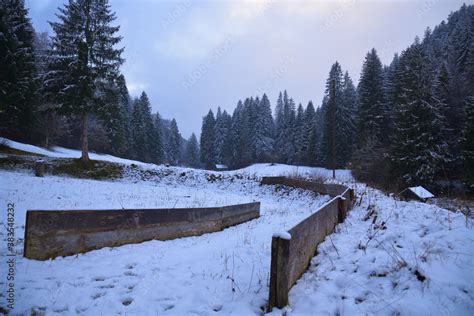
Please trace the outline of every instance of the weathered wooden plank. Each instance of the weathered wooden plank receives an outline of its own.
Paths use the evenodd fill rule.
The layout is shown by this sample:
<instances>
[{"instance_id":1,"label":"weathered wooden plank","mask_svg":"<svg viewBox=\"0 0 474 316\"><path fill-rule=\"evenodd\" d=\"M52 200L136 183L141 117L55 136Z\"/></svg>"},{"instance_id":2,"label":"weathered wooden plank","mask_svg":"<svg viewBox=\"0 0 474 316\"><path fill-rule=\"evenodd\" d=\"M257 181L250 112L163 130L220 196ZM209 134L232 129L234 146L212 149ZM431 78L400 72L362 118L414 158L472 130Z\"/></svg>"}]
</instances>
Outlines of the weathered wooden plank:
<instances>
[{"instance_id":1,"label":"weathered wooden plank","mask_svg":"<svg viewBox=\"0 0 474 316\"><path fill-rule=\"evenodd\" d=\"M306 270L311 260L315 255L318 245L332 232L338 221L339 202L339 198L335 198L318 210L313 214L288 231L292 237L290 245L290 258L289 269L288 288L291 288Z\"/></svg>"},{"instance_id":2,"label":"weathered wooden plank","mask_svg":"<svg viewBox=\"0 0 474 316\"><path fill-rule=\"evenodd\" d=\"M272 185L278 184L310 190L322 194L331 195L333 199L321 207L313 214L288 231L292 238L283 242L281 238L275 237L272 238L272 251L270 281L269 301L268 308L270 310L274 307L282 308L288 304L288 294L290 289L307 269L311 260L314 256L318 246L328 235L332 233L337 224L343 221L352 205L354 198L354 194L353 190L341 185L333 184L312 183L312 182L282 177L264 177L261 183ZM282 257L283 253L288 255Z\"/></svg>"},{"instance_id":3,"label":"weathered wooden plank","mask_svg":"<svg viewBox=\"0 0 474 316\"><path fill-rule=\"evenodd\" d=\"M89 210L53 211L27 211L27 218L25 232L24 256L32 259L45 260L51 258L76 254L106 247L113 247L131 243L137 243L149 240L166 240L219 231L227 227L242 223L260 216L260 202L222 207L185 209L175 209Z\"/></svg>"},{"instance_id":4,"label":"weathered wooden plank","mask_svg":"<svg viewBox=\"0 0 474 316\"><path fill-rule=\"evenodd\" d=\"M270 310L275 306L279 308L288 305L288 285L289 269L290 244L290 240L274 236L272 239L272 252L270 272L270 297L268 309Z\"/></svg>"}]
</instances>

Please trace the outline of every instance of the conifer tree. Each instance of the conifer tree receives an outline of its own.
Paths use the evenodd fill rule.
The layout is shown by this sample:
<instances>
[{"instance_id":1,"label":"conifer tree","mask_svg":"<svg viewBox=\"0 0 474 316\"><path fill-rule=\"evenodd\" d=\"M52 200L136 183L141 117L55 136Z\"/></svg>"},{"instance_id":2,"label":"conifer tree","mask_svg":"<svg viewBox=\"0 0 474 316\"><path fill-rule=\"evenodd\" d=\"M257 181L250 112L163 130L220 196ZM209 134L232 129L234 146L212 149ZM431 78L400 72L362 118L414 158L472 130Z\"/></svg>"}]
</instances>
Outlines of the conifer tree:
<instances>
[{"instance_id":1,"label":"conifer tree","mask_svg":"<svg viewBox=\"0 0 474 316\"><path fill-rule=\"evenodd\" d=\"M170 129L168 145L169 146L167 152L168 162L172 165L178 165L179 161L181 146L181 135L178 128L177 123L175 119L172 119L171 123L170 124Z\"/></svg>"},{"instance_id":2,"label":"conifer tree","mask_svg":"<svg viewBox=\"0 0 474 316\"><path fill-rule=\"evenodd\" d=\"M0 124L0 132L2 135L25 141L31 140L31 133L35 120L35 112L36 108L35 99L37 86L36 81L36 77L37 71L35 61L34 38L35 34L29 18L28 13L22 0L1 0L0 5Z\"/></svg>"},{"instance_id":3,"label":"conifer tree","mask_svg":"<svg viewBox=\"0 0 474 316\"><path fill-rule=\"evenodd\" d=\"M396 174L403 185L430 185L435 177L441 170L445 161L445 144L442 138L442 117L438 110L432 103L429 77L425 70L426 58L418 38L412 46L404 51L400 59L400 84L403 92L400 98L400 103L396 104L395 123L395 129L393 139L393 145L390 157Z\"/></svg>"},{"instance_id":4,"label":"conifer tree","mask_svg":"<svg viewBox=\"0 0 474 316\"><path fill-rule=\"evenodd\" d=\"M303 164L312 166L316 164L316 159L318 154L316 149L318 141L318 135L316 123L316 113L312 101L309 101L305 111L304 118L304 131L302 135L303 157Z\"/></svg>"},{"instance_id":5,"label":"conifer tree","mask_svg":"<svg viewBox=\"0 0 474 316\"><path fill-rule=\"evenodd\" d=\"M352 132L354 128L353 116L347 103L344 102L344 86L342 69L340 65L337 61L331 68L328 80L327 79L326 90L327 104L324 110L324 124L321 150L323 155L324 164L330 168L334 162L336 167L344 167L347 163L349 159L347 153L351 151L351 144L353 136ZM333 149L335 152L335 157L333 157ZM333 141L335 144L335 148L333 148Z\"/></svg>"},{"instance_id":6,"label":"conifer tree","mask_svg":"<svg viewBox=\"0 0 474 316\"><path fill-rule=\"evenodd\" d=\"M124 61L121 56L123 49L114 48L122 39L117 34L119 27L111 25L116 18L107 0L72 0L59 9L58 22L49 22L54 32L52 53L55 59L50 65L49 71L44 83L51 92L56 95L61 112L67 115L80 117L82 122L82 160L86 162L89 160L88 151L88 122L90 114L99 113L107 104L107 96L119 75L119 67Z\"/></svg>"},{"instance_id":7,"label":"conifer tree","mask_svg":"<svg viewBox=\"0 0 474 316\"><path fill-rule=\"evenodd\" d=\"M132 153L131 154L132 158L138 160L142 160L145 155L146 149L146 133L143 126L144 122L141 103L140 105L140 100L136 98L133 102L131 117L131 126L132 144L131 149Z\"/></svg>"},{"instance_id":8,"label":"conifer tree","mask_svg":"<svg viewBox=\"0 0 474 316\"><path fill-rule=\"evenodd\" d=\"M163 125L162 119L160 113L156 112L153 123L154 128L155 132L156 155L157 162L162 163L166 161L165 148L167 148L167 143L166 143L163 130L165 129Z\"/></svg>"},{"instance_id":9,"label":"conifer tree","mask_svg":"<svg viewBox=\"0 0 474 316\"><path fill-rule=\"evenodd\" d=\"M368 137L373 137L378 140L382 141L384 112L383 85L383 73L382 64L375 49L372 49L367 55L364 62L358 88L358 130L359 142L362 145Z\"/></svg>"},{"instance_id":10,"label":"conifer tree","mask_svg":"<svg viewBox=\"0 0 474 316\"><path fill-rule=\"evenodd\" d=\"M208 114L203 118L203 122L201 132L200 144L201 152L201 160L204 165L206 169L214 169L216 164L215 145L215 126L216 122L212 110L209 110Z\"/></svg>"},{"instance_id":11,"label":"conifer tree","mask_svg":"<svg viewBox=\"0 0 474 316\"><path fill-rule=\"evenodd\" d=\"M465 172L463 176L466 185L470 193L474 193L474 96L472 96L467 98L466 103L466 111L467 115L465 124L461 139L462 157L464 164L464 168Z\"/></svg>"},{"instance_id":12,"label":"conifer tree","mask_svg":"<svg viewBox=\"0 0 474 316\"><path fill-rule=\"evenodd\" d=\"M199 148L198 144L197 139L194 133L192 133L186 145L185 155L186 159L186 164L191 167L196 168L200 167L200 157Z\"/></svg>"},{"instance_id":13,"label":"conifer tree","mask_svg":"<svg viewBox=\"0 0 474 316\"><path fill-rule=\"evenodd\" d=\"M215 150L215 161L221 164L224 162L225 146L225 142L227 138L231 124L231 117L225 110L222 112L219 106L216 116L215 133L215 142L214 146Z\"/></svg>"},{"instance_id":14,"label":"conifer tree","mask_svg":"<svg viewBox=\"0 0 474 316\"><path fill-rule=\"evenodd\" d=\"M254 130L251 136L252 145L255 149L255 153L254 155L255 161L262 162L270 160L272 155L274 142L273 139L273 132L274 126L273 119L271 111L271 105L269 100L266 94L263 94L262 99L255 101L255 115Z\"/></svg>"},{"instance_id":15,"label":"conifer tree","mask_svg":"<svg viewBox=\"0 0 474 316\"><path fill-rule=\"evenodd\" d=\"M299 164L303 162L304 153L306 149L304 142L304 134L306 134L304 120L304 111L303 107L301 103L299 103L296 114L294 125L294 138L295 154L294 163Z\"/></svg>"}]
</instances>

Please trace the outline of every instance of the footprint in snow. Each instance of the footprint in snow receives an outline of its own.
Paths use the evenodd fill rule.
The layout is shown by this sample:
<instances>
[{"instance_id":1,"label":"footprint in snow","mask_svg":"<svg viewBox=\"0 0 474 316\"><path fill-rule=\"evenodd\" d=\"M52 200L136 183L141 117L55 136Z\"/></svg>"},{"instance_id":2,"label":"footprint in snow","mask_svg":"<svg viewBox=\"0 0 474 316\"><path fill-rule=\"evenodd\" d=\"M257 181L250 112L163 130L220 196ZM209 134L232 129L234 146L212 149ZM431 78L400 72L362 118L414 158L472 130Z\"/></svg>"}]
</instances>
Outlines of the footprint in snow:
<instances>
[{"instance_id":1,"label":"footprint in snow","mask_svg":"<svg viewBox=\"0 0 474 316\"><path fill-rule=\"evenodd\" d=\"M126 269L132 269L138 264L136 263L130 263L132 264L127 264L126 267Z\"/></svg>"},{"instance_id":2,"label":"footprint in snow","mask_svg":"<svg viewBox=\"0 0 474 316\"><path fill-rule=\"evenodd\" d=\"M106 295L106 292L99 292L90 296L92 297L90 298L94 299L94 300Z\"/></svg>"},{"instance_id":3,"label":"footprint in snow","mask_svg":"<svg viewBox=\"0 0 474 316\"><path fill-rule=\"evenodd\" d=\"M176 306L174 304L164 303L162 304L161 305L162 309L163 307L163 311L167 311L172 309Z\"/></svg>"},{"instance_id":4,"label":"footprint in snow","mask_svg":"<svg viewBox=\"0 0 474 316\"><path fill-rule=\"evenodd\" d=\"M130 305L133 301L133 298L129 297L126 298L125 297L122 301L122 303L125 307L126 306Z\"/></svg>"},{"instance_id":5,"label":"footprint in snow","mask_svg":"<svg viewBox=\"0 0 474 316\"><path fill-rule=\"evenodd\" d=\"M212 309L214 312L218 312L222 310L223 306L222 304L217 304L213 306Z\"/></svg>"},{"instance_id":6,"label":"footprint in snow","mask_svg":"<svg viewBox=\"0 0 474 316\"><path fill-rule=\"evenodd\" d=\"M124 275L128 276L132 276L136 277L139 275L131 271L126 271L125 270Z\"/></svg>"}]
</instances>

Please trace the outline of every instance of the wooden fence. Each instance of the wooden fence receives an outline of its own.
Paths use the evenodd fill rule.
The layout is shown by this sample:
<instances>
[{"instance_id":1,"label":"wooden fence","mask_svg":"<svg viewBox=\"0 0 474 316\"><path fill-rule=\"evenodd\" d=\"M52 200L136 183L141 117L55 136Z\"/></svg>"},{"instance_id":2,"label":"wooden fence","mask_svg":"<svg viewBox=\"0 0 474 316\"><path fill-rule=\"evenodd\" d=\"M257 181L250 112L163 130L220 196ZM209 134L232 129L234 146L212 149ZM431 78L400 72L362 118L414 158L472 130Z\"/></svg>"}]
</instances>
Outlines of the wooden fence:
<instances>
[{"instance_id":1,"label":"wooden fence","mask_svg":"<svg viewBox=\"0 0 474 316\"><path fill-rule=\"evenodd\" d=\"M219 231L227 227L245 222L260 216L260 202L221 207L201 208L153 209L105 210L38 211L27 211L25 231L24 256L31 259L44 260L55 257L72 255L106 247L113 247L131 243L138 243L149 240L168 240L182 237L193 236Z\"/></svg>"},{"instance_id":2,"label":"wooden fence","mask_svg":"<svg viewBox=\"0 0 474 316\"><path fill-rule=\"evenodd\" d=\"M274 307L282 308L288 304L288 294L290 289L307 269L311 260L316 254L317 246L324 240L326 236L332 233L336 225L344 220L348 211L351 207L354 199L354 194L353 190L344 186L335 184L323 184L300 180L291 179L284 177L264 177L261 183L264 184L274 185L278 184L311 190L315 192L332 196L331 200L320 208L313 214L289 230L287 233L275 235L272 239L271 270L270 275L269 303L268 308L270 310Z\"/></svg>"}]
</instances>

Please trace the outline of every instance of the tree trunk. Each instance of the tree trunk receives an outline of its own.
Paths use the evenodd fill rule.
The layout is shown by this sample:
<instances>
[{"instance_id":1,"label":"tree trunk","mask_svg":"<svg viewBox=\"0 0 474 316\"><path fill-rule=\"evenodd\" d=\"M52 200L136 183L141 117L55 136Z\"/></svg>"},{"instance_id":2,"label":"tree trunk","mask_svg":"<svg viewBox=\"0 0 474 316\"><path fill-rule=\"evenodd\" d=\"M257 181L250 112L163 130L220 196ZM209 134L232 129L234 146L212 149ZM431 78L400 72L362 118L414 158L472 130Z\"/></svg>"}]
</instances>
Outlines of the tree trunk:
<instances>
[{"instance_id":1,"label":"tree trunk","mask_svg":"<svg viewBox=\"0 0 474 316\"><path fill-rule=\"evenodd\" d=\"M90 161L88 151L88 114L86 113L84 113L82 117L83 130L82 133L82 154L81 158L83 162L88 162Z\"/></svg>"}]
</instances>

